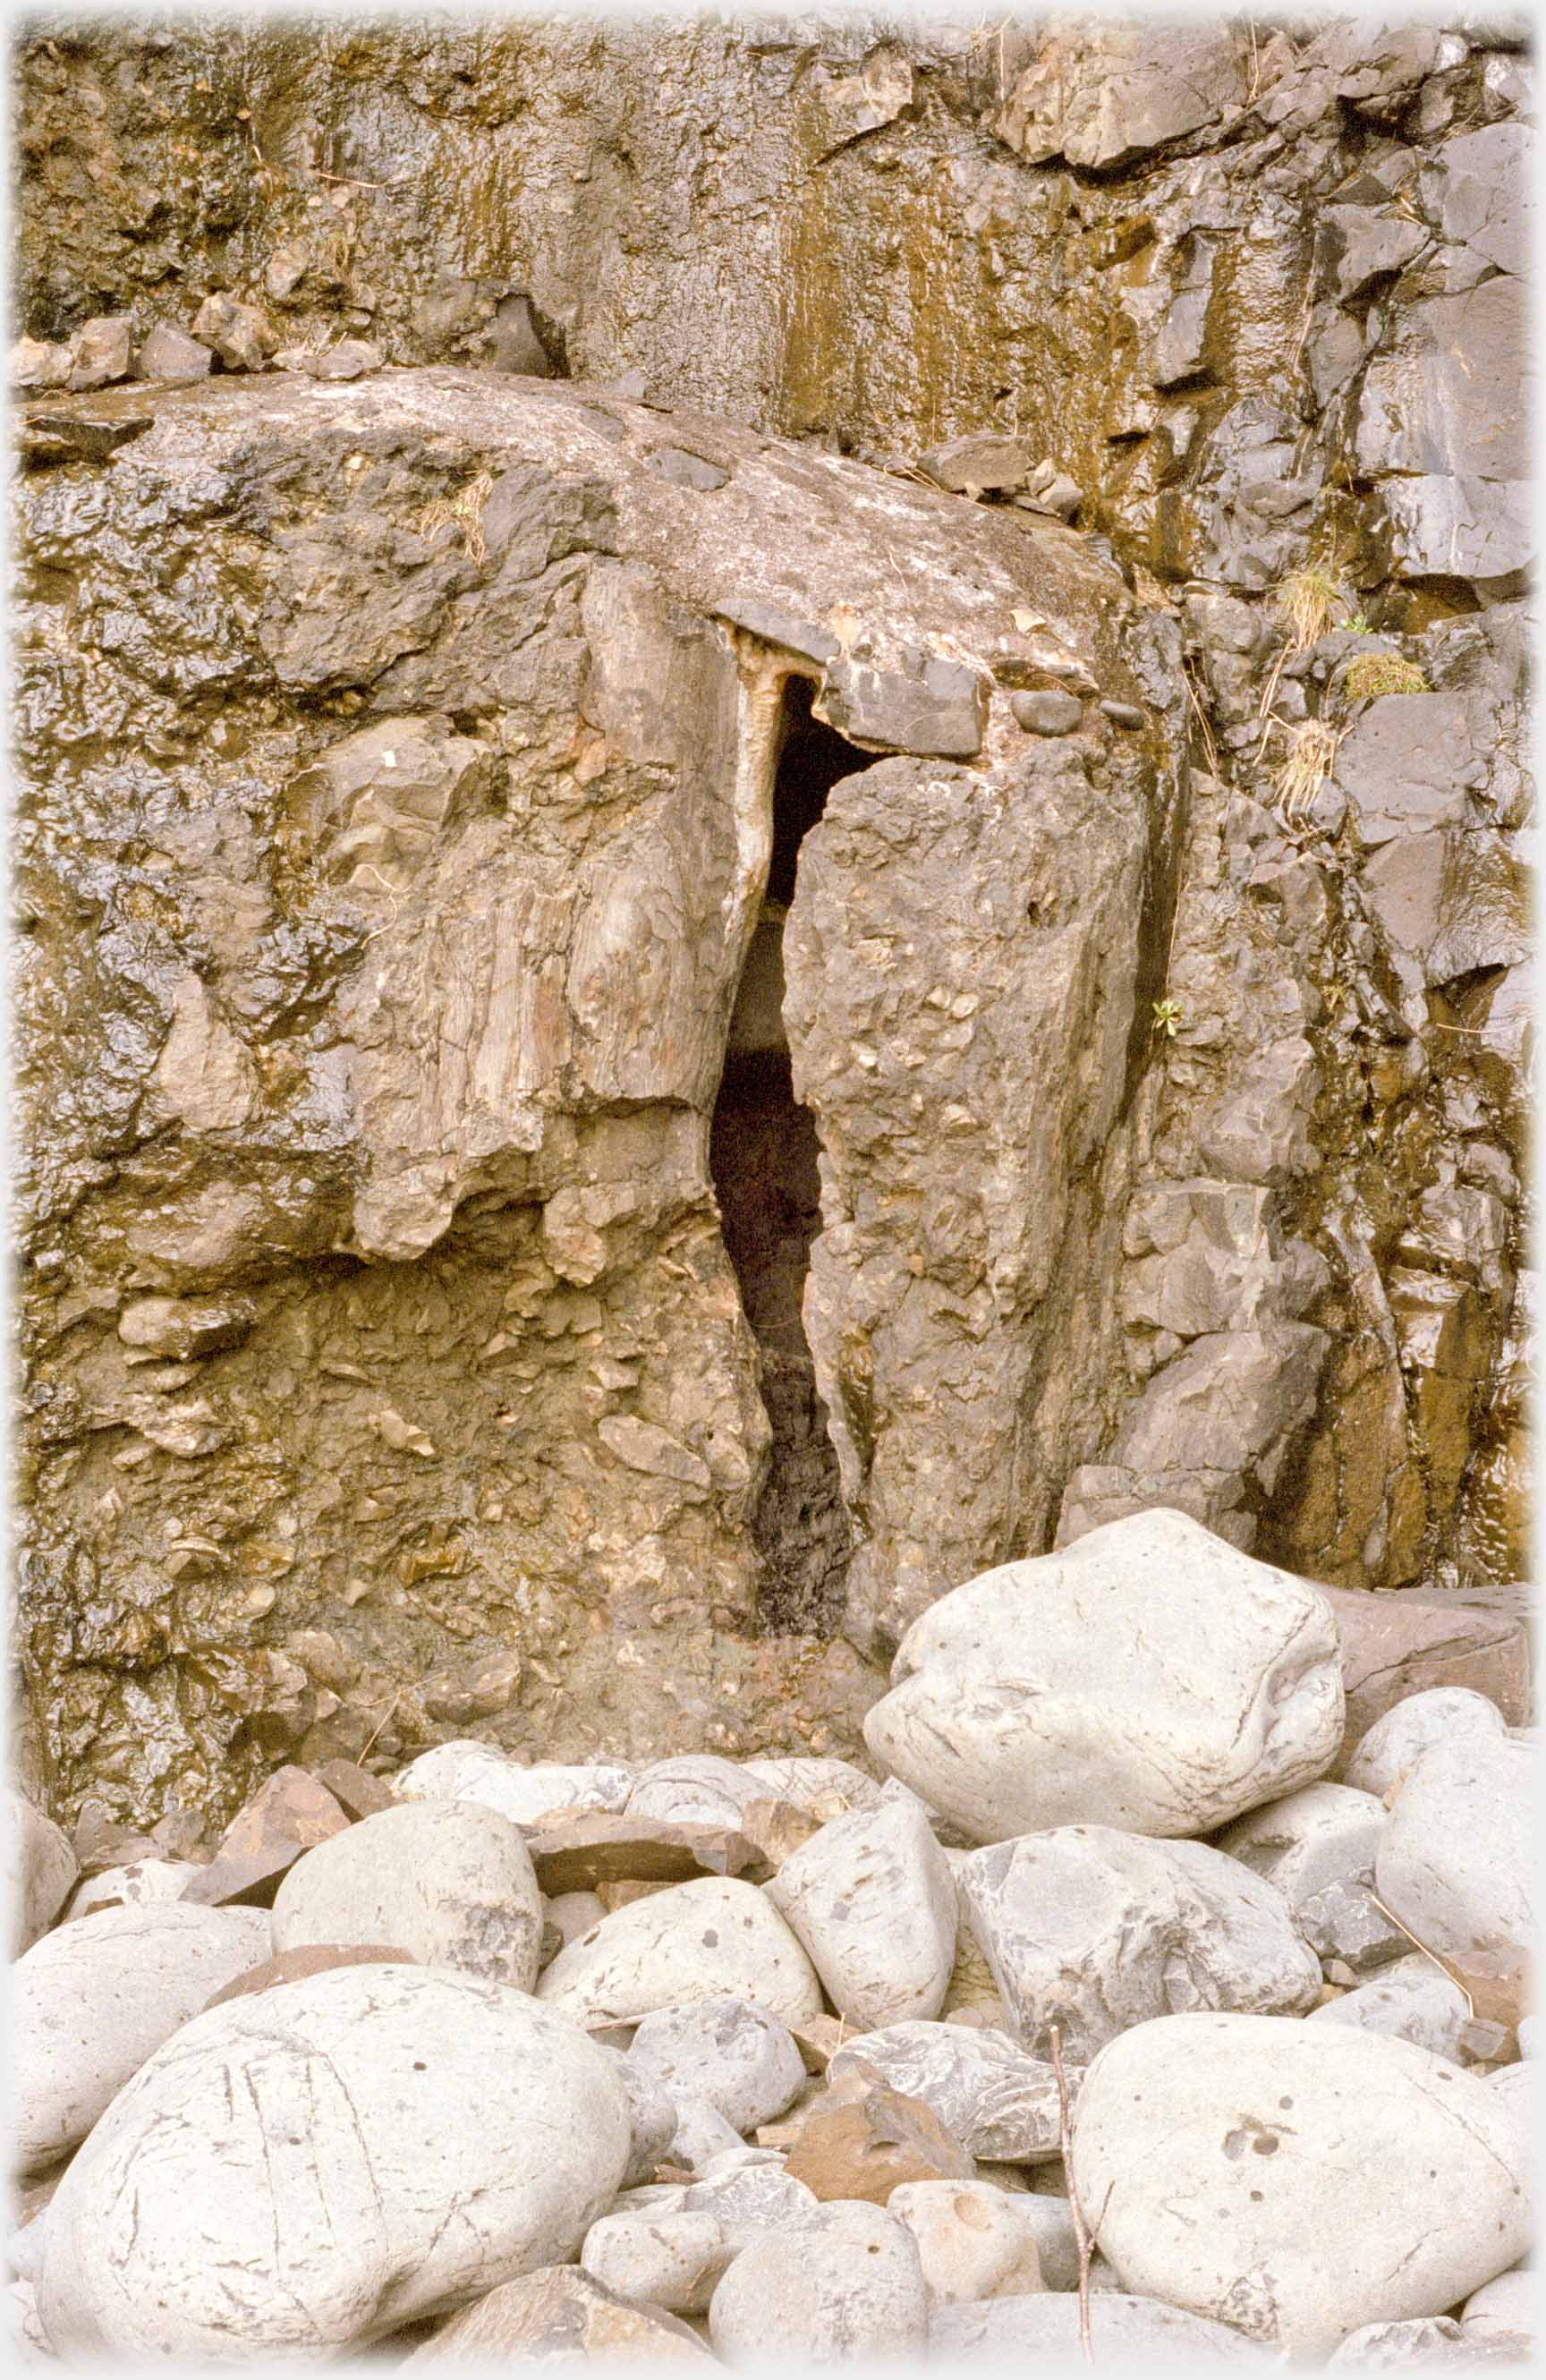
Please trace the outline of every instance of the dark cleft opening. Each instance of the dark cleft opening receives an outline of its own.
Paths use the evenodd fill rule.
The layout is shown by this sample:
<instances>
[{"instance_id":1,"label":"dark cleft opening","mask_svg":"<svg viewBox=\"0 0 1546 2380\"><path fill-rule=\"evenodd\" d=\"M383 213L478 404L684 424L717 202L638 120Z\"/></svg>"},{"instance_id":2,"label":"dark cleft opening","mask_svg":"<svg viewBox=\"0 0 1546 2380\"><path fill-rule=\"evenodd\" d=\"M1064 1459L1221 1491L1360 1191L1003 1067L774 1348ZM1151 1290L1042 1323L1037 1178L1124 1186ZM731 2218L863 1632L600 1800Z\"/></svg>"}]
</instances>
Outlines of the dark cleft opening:
<instances>
[{"instance_id":1,"label":"dark cleft opening","mask_svg":"<svg viewBox=\"0 0 1546 2380\"><path fill-rule=\"evenodd\" d=\"M840 1624L850 1535L834 1450L800 1314L811 1245L822 1226L815 1119L794 1096L790 1054L783 1016L782 937L803 836L821 819L831 786L873 760L811 715L811 686L795 677L786 685L773 799L773 845L765 898L742 974L711 1133L710 1166L721 1208L724 1237L760 1354L760 1385L773 1437L770 1467L753 1522L753 1538L766 1566L760 1617L769 1631L833 1633Z\"/></svg>"}]
</instances>

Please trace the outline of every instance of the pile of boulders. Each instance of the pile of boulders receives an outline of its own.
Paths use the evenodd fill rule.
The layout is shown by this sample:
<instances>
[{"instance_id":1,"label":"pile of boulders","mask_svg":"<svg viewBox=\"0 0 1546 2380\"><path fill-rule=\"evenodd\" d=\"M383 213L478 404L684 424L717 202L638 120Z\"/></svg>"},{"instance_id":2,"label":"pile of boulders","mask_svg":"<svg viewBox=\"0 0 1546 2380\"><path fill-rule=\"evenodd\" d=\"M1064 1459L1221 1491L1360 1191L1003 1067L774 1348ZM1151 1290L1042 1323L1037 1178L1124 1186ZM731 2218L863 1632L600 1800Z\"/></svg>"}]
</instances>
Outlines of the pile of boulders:
<instances>
[{"instance_id":1,"label":"pile of boulders","mask_svg":"<svg viewBox=\"0 0 1546 2380\"><path fill-rule=\"evenodd\" d=\"M444 1742L384 1779L343 1761L276 1772L203 1859L93 1823L88 1849L17 1796L13 2056L20 2197L9 2247L11 2333L28 2358L371 2359L1077 2359L1082 2344L1144 2367L1284 2359L1339 2369L1522 2360L1530 2345L1526 2161L1528 1746L1483 1694L1441 1684L1408 1695L1348 1748L1338 1630L1327 1597L1169 1512L1149 1512L969 1582L915 1623L866 1729L879 1775L813 1755L525 1766L481 1742Z\"/></svg>"}]
</instances>

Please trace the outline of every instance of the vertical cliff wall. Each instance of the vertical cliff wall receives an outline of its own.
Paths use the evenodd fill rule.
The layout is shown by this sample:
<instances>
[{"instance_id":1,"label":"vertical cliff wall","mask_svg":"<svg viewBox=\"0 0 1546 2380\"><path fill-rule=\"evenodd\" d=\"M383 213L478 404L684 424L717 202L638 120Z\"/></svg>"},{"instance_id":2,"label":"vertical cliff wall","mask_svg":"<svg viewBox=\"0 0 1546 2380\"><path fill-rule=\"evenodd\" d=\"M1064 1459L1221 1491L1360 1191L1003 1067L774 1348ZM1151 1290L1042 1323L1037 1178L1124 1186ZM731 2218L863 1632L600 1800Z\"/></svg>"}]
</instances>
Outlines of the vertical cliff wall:
<instances>
[{"instance_id":1,"label":"vertical cliff wall","mask_svg":"<svg viewBox=\"0 0 1546 2380\"><path fill-rule=\"evenodd\" d=\"M910 28L854 17L831 24L33 26L18 48L30 670L30 809L19 841L29 1036L30 1554L19 1643L56 1795L223 1804L280 1752L408 1748L469 1726L530 1750L851 1741L900 1626L972 1569L1158 1501L1334 1584L1485 1585L1517 1575L1524 1547L1518 1224L1526 1029L1521 600L1528 554L1521 284L1530 60L1508 25Z\"/></svg>"}]
</instances>

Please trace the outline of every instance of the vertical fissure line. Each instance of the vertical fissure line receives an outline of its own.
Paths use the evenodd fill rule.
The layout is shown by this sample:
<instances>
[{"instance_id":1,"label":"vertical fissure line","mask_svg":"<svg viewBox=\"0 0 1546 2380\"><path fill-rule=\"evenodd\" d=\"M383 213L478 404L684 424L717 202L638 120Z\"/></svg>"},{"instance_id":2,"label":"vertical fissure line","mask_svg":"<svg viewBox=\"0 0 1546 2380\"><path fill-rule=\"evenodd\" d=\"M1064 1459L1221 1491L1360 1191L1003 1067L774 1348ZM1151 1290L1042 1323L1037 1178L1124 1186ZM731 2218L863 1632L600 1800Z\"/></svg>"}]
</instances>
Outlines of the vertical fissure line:
<instances>
[{"instance_id":1,"label":"vertical fissure line","mask_svg":"<svg viewBox=\"0 0 1546 2380\"><path fill-rule=\"evenodd\" d=\"M810 682L792 674L784 680L773 747L771 820L763 831L766 868L761 904L748 939L710 1136L710 1169L719 1200L724 1241L759 1354L760 1386L773 1438L768 1471L751 1529L765 1569L760 1618L770 1632L833 1633L840 1625L852 1532L801 1310L812 1244L821 1230L819 1145L814 1116L794 1095L791 1054L783 1015L782 931L796 889L800 843L822 816L830 786L872 759L812 716Z\"/></svg>"}]
</instances>

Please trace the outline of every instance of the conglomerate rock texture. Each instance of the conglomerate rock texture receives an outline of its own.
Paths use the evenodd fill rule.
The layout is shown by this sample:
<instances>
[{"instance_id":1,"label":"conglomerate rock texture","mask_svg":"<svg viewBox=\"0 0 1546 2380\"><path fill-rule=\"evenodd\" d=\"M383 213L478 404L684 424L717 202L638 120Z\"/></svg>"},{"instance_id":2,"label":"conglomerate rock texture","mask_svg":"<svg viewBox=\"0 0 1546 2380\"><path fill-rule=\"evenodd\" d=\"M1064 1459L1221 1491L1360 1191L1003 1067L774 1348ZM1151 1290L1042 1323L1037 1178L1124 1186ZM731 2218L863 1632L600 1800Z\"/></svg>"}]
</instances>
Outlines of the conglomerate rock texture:
<instances>
[{"instance_id":1,"label":"conglomerate rock texture","mask_svg":"<svg viewBox=\"0 0 1546 2380\"><path fill-rule=\"evenodd\" d=\"M18 47L19 331L57 343L101 321L215 340L227 367L198 383L46 396L23 422L22 946L28 1541L18 1635L38 1770L57 1806L225 1811L276 1757L404 1754L471 1729L532 1756L773 1745L849 1751L902 1628L972 1572L1158 1502L1329 1584L1490 1589L1523 1564L1524 572L1529 557L1522 278L1531 66L1520 28L1459 12L1442 24L895 26L872 17L609 24L30 23ZM1034 507L1041 458L1079 492L1070 526ZM361 378L316 378L340 337L371 342ZM931 450L989 432L1017 470Z\"/></svg>"}]
</instances>

